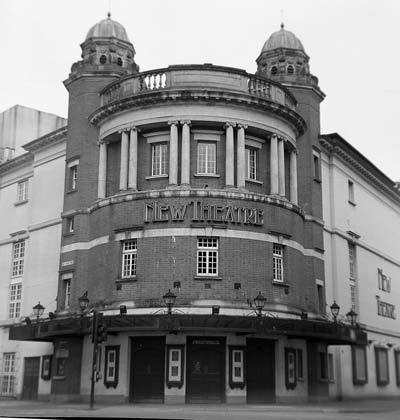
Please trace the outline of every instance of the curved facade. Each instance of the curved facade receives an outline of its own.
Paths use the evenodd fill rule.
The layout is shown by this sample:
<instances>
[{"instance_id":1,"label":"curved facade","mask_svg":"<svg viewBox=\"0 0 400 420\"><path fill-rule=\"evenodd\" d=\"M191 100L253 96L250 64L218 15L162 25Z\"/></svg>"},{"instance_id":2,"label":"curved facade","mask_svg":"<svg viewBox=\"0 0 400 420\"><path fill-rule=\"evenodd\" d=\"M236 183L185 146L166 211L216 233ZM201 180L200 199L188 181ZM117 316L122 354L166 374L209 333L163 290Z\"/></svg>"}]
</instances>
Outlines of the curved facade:
<instances>
[{"instance_id":1,"label":"curved facade","mask_svg":"<svg viewBox=\"0 0 400 420\"><path fill-rule=\"evenodd\" d=\"M52 395L57 399L90 395L90 367L93 354L97 379L96 392L101 398L133 402L255 402L294 401L328 397L327 345L362 342L364 333L327 321L325 297L319 135L319 104L323 97L315 78L299 76L293 84L293 77L266 78L260 65L256 76L239 69L209 65L181 65L139 73L133 59L134 49L111 37L109 43L117 42L131 62L103 61L105 39L90 39L92 47L82 43L83 60L74 64L65 84L70 94L66 171L57 320L49 321L35 338L53 340L55 348L53 366ZM107 341L94 349L90 337L90 321L97 318L107 329ZM89 297L91 311L80 313L78 297ZM165 306L168 297L174 298L168 314Z\"/></svg>"}]
</instances>

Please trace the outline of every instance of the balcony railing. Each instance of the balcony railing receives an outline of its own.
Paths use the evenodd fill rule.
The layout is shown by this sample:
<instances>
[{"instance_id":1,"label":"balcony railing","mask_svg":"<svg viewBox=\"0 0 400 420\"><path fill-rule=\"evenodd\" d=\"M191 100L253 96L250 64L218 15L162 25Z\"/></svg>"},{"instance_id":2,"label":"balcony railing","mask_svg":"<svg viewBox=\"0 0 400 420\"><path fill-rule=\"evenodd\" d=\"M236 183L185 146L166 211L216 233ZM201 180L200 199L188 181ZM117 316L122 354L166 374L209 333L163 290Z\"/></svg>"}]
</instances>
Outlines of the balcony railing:
<instances>
[{"instance_id":1,"label":"balcony railing","mask_svg":"<svg viewBox=\"0 0 400 420\"><path fill-rule=\"evenodd\" d=\"M107 86L101 93L101 101L102 105L106 105L112 102L139 94L167 90L188 90L192 89L203 90L219 90L245 94L263 98L287 107L293 110L296 105L296 101L291 93L285 88L279 84L270 80L247 73L242 70L233 68L216 66L207 64L203 65L176 65L166 68L148 71L126 77Z\"/></svg>"}]
</instances>

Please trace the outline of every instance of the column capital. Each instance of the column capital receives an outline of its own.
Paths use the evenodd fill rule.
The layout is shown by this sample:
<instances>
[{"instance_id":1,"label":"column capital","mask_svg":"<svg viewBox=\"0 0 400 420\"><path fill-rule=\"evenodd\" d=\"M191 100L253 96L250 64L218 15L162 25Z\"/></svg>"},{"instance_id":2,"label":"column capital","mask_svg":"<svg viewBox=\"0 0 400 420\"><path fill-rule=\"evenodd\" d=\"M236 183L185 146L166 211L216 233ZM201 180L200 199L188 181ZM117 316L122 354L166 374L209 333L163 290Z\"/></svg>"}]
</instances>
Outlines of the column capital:
<instances>
[{"instance_id":1,"label":"column capital","mask_svg":"<svg viewBox=\"0 0 400 420\"><path fill-rule=\"evenodd\" d=\"M272 139L273 138L278 139L279 136L275 133L272 133L270 137Z\"/></svg>"},{"instance_id":2,"label":"column capital","mask_svg":"<svg viewBox=\"0 0 400 420\"><path fill-rule=\"evenodd\" d=\"M239 123L237 125L238 130L239 129L247 129L248 127L248 125Z\"/></svg>"},{"instance_id":3,"label":"column capital","mask_svg":"<svg viewBox=\"0 0 400 420\"><path fill-rule=\"evenodd\" d=\"M237 126L236 125L236 122L227 121L224 125L224 128L233 127Z\"/></svg>"},{"instance_id":4,"label":"column capital","mask_svg":"<svg viewBox=\"0 0 400 420\"><path fill-rule=\"evenodd\" d=\"M109 141L105 141L104 139L99 139L97 142L97 146L99 146L99 147L103 144L108 145L109 143Z\"/></svg>"},{"instance_id":5,"label":"column capital","mask_svg":"<svg viewBox=\"0 0 400 420\"><path fill-rule=\"evenodd\" d=\"M127 129L130 131L134 131L139 132L142 131L136 126L131 126Z\"/></svg>"},{"instance_id":6,"label":"column capital","mask_svg":"<svg viewBox=\"0 0 400 420\"><path fill-rule=\"evenodd\" d=\"M127 127L123 128L119 130L118 131L119 135L120 134L130 131L130 127Z\"/></svg>"},{"instance_id":7,"label":"column capital","mask_svg":"<svg viewBox=\"0 0 400 420\"><path fill-rule=\"evenodd\" d=\"M189 125L190 127L191 123L191 120L182 120L181 119L180 124L185 125Z\"/></svg>"},{"instance_id":8,"label":"column capital","mask_svg":"<svg viewBox=\"0 0 400 420\"><path fill-rule=\"evenodd\" d=\"M177 120L169 120L168 123L168 125L178 125L179 123L179 121Z\"/></svg>"}]
</instances>

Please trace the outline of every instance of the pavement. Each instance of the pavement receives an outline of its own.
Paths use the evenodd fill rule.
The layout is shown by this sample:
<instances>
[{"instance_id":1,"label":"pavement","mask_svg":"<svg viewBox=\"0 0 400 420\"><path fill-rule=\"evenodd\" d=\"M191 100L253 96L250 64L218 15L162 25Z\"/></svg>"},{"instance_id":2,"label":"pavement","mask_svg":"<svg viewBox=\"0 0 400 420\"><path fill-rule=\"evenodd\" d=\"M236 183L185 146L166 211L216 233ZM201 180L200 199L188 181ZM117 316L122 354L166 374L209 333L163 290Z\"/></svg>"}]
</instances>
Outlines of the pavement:
<instances>
[{"instance_id":1,"label":"pavement","mask_svg":"<svg viewBox=\"0 0 400 420\"><path fill-rule=\"evenodd\" d=\"M0 400L0 418L38 418L36 419L77 417L155 419L204 420L254 420L258 419L291 420L335 420L339 419L358 420L400 420L400 393L398 399L372 399L352 401L297 404L285 405L281 404L261 405L230 405L224 404L216 405L206 404L167 405L133 404L109 405L95 404L94 409L90 409L87 404L57 404L46 402L11 400Z\"/></svg>"}]
</instances>

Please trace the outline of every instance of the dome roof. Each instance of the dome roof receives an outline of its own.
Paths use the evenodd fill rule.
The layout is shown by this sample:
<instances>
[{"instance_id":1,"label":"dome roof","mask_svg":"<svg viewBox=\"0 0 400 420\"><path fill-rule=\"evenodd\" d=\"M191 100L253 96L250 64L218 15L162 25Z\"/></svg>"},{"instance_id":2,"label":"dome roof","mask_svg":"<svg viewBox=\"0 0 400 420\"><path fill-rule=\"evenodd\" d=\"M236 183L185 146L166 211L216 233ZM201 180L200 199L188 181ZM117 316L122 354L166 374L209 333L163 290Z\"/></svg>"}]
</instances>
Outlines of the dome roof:
<instances>
[{"instance_id":1,"label":"dome roof","mask_svg":"<svg viewBox=\"0 0 400 420\"><path fill-rule=\"evenodd\" d=\"M262 52L266 52L274 49L283 48L299 50L305 52L304 48L300 40L291 32L284 29L284 25L282 22L280 30L273 33L265 43L262 49Z\"/></svg>"},{"instance_id":2,"label":"dome roof","mask_svg":"<svg viewBox=\"0 0 400 420\"><path fill-rule=\"evenodd\" d=\"M109 38L113 37L126 42L130 42L125 29L121 24L111 19L111 15L112 14L108 13L107 18L102 20L94 25L87 33L86 40L90 38Z\"/></svg>"}]
</instances>

